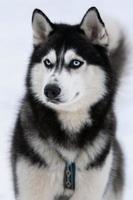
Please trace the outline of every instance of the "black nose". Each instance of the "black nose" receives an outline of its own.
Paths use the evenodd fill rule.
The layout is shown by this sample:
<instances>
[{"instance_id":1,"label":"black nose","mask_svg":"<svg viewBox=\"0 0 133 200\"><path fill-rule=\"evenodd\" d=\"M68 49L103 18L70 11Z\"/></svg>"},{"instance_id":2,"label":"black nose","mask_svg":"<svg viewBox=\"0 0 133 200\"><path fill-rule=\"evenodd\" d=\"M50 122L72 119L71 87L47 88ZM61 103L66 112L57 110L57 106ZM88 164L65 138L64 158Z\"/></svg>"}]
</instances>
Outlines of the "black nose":
<instances>
[{"instance_id":1,"label":"black nose","mask_svg":"<svg viewBox=\"0 0 133 200\"><path fill-rule=\"evenodd\" d=\"M58 86L59 85L53 84L49 84L45 87L44 92L44 93L46 96L47 97L52 100L53 99L54 99L60 94L61 90Z\"/></svg>"}]
</instances>

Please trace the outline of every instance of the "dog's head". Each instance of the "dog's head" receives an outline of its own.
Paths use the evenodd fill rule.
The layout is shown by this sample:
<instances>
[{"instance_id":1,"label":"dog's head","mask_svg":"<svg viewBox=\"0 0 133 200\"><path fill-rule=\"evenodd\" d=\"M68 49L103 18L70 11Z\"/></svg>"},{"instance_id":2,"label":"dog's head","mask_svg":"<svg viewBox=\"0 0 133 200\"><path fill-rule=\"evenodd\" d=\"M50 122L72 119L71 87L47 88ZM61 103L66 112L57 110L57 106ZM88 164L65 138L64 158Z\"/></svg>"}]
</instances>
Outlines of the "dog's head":
<instances>
[{"instance_id":1,"label":"dog's head","mask_svg":"<svg viewBox=\"0 0 133 200\"><path fill-rule=\"evenodd\" d=\"M74 110L89 107L94 104L98 102L105 95L107 91L106 86L108 66L107 45L108 47L108 35L104 24L101 18L97 9L93 7L87 11L80 24L76 25L57 24L53 24L40 10L36 9L33 13L32 20L33 32L34 50L31 58L31 62L29 72L30 76L29 87L36 99L40 101L46 105L56 110Z\"/></svg>"}]
</instances>

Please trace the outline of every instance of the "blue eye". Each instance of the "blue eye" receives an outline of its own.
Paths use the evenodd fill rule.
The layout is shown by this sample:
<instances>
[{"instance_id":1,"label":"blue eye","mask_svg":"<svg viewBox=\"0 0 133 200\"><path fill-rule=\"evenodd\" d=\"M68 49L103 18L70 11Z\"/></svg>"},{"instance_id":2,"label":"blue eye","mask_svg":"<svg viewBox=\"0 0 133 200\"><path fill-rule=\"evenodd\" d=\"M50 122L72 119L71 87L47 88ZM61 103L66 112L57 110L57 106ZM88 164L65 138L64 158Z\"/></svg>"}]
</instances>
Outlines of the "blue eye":
<instances>
[{"instance_id":1,"label":"blue eye","mask_svg":"<svg viewBox=\"0 0 133 200\"><path fill-rule=\"evenodd\" d=\"M75 59L71 61L69 65L70 67L74 69L78 68L83 65L83 62L79 60Z\"/></svg>"},{"instance_id":2,"label":"blue eye","mask_svg":"<svg viewBox=\"0 0 133 200\"><path fill-rule=\"evenodd\" d=\"M49 59L46 59L43 61L45 66L48 68L53 68L53 64L51 63Z\"/></svg>"}]
</instances>

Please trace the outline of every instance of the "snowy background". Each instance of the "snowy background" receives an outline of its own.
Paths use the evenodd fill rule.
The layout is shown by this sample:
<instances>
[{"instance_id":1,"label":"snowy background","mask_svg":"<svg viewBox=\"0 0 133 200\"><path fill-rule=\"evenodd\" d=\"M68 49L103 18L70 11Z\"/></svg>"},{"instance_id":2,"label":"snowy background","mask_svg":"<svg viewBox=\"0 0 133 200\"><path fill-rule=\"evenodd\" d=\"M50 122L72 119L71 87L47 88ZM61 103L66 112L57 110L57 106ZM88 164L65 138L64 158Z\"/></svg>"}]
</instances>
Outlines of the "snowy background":
<instances>
[{"instance_id":1,"label":"snowy background","mask_svg":"<svg viewBox=\"0 0 133 200\"><path fill-rule=\"evenodd\" d=\"M24 92L24 79L27 67L28 60L32 47L32 40L31 17L34 8L40 8L48 15L51 20L58 22L76 23L80 21L87 9L91 6L96 6L100 12L115 18L122 24L128 36L132 52L133 37L132 39L133 31L133 0L128 0L124 1L120 0L81 0L29 0L25 1L19 0L15 0L11 1L7 0L0 0L0 200L14 200L12 187L9 156L11 136L14 122L21 98ZM126 180L124 200L133 200L133 123L133 74L133 68L130 61L126 67L125 73L121 81L121 86L118 93L115 106L118 120L118 125L117 134L123 147L126 161ZM133 56L130 55L130 60L133 60Z\"/></svg>"}]
</instances>

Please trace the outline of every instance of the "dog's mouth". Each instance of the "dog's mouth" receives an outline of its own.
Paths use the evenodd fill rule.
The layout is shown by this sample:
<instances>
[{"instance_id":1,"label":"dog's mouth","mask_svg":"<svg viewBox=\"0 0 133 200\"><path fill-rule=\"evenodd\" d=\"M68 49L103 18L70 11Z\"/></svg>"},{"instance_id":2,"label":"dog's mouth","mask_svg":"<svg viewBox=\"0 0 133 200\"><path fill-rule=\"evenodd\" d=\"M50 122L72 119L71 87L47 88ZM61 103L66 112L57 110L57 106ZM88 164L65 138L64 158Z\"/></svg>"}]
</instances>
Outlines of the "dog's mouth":
<instances>
[{"instance_id":1,"label":"dog's mouth","mask_svg":"<svg viewBox=\"0 0 133 200\"><path fill-rule=\"evenodd\" d=\"M70 104L74 101L75 101L77 97L78 97L80 93L78 91L69 101L63 100L63 99L59 97L51 100L47 99L47 102L50 103L59 105L60 103L62 105L66 104Z\"/></svg>"},{"instance_id":2,"label":"dog's mouth","mask_svg":"<svg viewBox=\"0 0 133 200\"><path fill-rule=\"evenodd\" d=\"M57 99L49 100L47 101L50 103L56 104L65 103L65 101L63 101L59 98L55 98Z\"/></svg>"}]
</instances>

